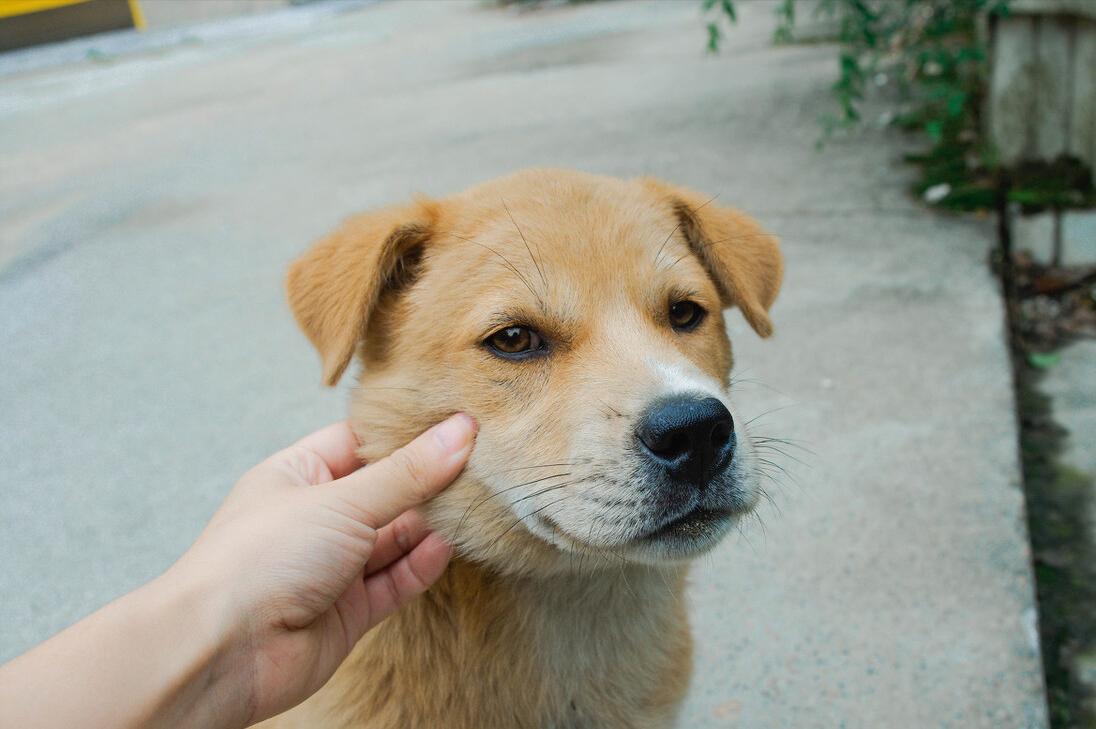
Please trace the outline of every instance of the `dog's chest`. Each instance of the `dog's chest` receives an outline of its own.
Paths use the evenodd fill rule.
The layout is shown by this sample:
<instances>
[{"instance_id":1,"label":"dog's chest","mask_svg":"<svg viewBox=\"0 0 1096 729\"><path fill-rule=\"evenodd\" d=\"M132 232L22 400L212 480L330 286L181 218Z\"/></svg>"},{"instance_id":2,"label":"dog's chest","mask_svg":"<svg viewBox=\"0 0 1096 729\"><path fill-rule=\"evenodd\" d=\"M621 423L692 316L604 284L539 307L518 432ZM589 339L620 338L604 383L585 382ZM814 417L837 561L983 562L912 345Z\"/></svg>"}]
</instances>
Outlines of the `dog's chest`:
<instances>
[{"instance_id":1,"label":"dog's chest","mask_svg":"<svg viewBox=\"0 0 1096 729\"><path fill-rule=\"evenodd\" d=\"M680 595L681 579L648 584L633 577L627 587L596 583L574 591L574 585L556 585L557 590L538 590L534 585L513 586L460 572L468 567L460 565L432 591L366 636L324 690L301 708L301 723L286 726L358 727L376 729L519 727L531 729L652 729L669 727L686 687L691 667L690 640Z\"/></svg>"},{"instance_id":2,"label":"dog's chest","mask_svg":"<svg viewBox=\"0 0 1096 729\"><path fill-rule=\"evenodd\" d=\"M681 595L683 580L677 576L611 573L582 580L501 585L475 595L455 595L458 604L449 606L450 615L457 616L454 652L458 659L457 675L465 677L460 695L470 721L469 726L515 726L556 729L666 726L686 686L691 668L690 640ZM495 716L495 724L478 723L474 717Z\"/></svg>"}]
</instances>

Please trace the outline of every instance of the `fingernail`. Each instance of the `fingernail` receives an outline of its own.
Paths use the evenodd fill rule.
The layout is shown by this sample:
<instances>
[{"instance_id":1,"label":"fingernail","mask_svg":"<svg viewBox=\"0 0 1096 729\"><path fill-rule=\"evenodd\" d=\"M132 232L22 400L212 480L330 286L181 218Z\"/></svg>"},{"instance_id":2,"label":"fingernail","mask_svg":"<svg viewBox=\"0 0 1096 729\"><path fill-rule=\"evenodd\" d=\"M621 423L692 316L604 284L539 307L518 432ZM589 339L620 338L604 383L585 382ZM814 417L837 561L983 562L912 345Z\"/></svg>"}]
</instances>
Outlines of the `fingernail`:
<instances>
[{"instance_id":1,"label":"fingernail","mask_svg":"<svg viewBox=\"0 0 1096 729\"><path fill-rule=\"evenodd\" d=\"M464 449L477 431L477 423L472 417L464 413L458 413L432 428L434 436L444 449L450 453L455 453Z\"/></svg>"}]
</instances>

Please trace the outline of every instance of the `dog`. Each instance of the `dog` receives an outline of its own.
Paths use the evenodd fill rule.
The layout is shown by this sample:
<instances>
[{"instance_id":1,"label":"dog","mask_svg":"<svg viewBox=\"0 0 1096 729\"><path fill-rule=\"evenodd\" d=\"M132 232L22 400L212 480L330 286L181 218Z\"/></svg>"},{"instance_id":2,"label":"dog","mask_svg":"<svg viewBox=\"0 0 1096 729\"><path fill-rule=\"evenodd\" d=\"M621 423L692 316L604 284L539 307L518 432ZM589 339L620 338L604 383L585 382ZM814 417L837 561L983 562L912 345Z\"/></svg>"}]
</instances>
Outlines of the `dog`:
<instances>
[{"instance_id":1,"label":"dog","mask_svg":"<svg viewBox=\"0 0 1096 729\"><path fill-rule=\"evenodd\" d=\"M476 447L462 476L423 510L428 520L457 550L445 575L424 595L366 635L320 693L263 726L390 729L578 728L641 729L672 726L691 674L691 640L682 593L690 559L711 549L759 500L757 461L744 423L734 417L728 394L732 352L722 313L736 307L756 333L766 338L773 330L768 312L780 288L783 264L777 241L753 220L699 193L649 178L625 180L557 169L531 169L443 199L422 199L352 218L291 265L287 293L296 319L321 356L324 383L335 386L355 357L362 367L348 409L365 461L378 460L452 412L466 411L480 422Z\"/></svg>"}]
</instances>

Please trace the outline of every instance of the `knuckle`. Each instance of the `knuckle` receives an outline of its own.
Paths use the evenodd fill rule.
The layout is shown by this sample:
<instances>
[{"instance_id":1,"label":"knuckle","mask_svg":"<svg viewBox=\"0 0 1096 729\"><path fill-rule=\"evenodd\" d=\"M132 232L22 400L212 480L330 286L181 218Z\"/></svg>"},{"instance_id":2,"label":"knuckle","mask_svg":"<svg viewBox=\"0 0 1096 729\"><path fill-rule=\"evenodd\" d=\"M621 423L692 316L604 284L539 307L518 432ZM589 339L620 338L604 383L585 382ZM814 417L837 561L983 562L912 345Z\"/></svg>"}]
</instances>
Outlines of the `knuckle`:
<instances>
[{"instance_id":1,"label":"knuckle","mask_svg":"<svg viewBox=\"0 0 1096 729\"><path fill-rule=\"evenodd\" d=\"M392 535L394 541L401 553L408 553L413 547L411 535L407 523L398 519L392 523Z\"/></svg>"},{"instance_id":2,"label":"knuckle","mask_svg":"<svg viewBox=\"0 0 1096 729\"><path fill-rule=\"evenodd\" d=\"M417 570L413 561L409 560L407 564L408 581L411 586L411 590L413 594L419 594L426 591L431 583Z\"/></svg>"},{"instance_id":3,"label":"knuckle","mask_svg":"<svg viewBox=\"0 0 1096 729\"><path fill-rule=\"evenodd\" d=\"M393 606L399 606L403 602L401 593L394 576L390 570L384 573L382 577L382 586Z\"/></svg>"},{"instance_id":4,"label":"knuckle","mask_svg":"<svg viewBox=\"0 0 1096 729\"><path fill-rule=\"evenodd\" d=\"M406 448L401 448L393 453L391 457L396 468L405 478L413 496L418 497L426 497L430 492L431 479L429 467L421 458Z\"/></svg>"}]
</instances>

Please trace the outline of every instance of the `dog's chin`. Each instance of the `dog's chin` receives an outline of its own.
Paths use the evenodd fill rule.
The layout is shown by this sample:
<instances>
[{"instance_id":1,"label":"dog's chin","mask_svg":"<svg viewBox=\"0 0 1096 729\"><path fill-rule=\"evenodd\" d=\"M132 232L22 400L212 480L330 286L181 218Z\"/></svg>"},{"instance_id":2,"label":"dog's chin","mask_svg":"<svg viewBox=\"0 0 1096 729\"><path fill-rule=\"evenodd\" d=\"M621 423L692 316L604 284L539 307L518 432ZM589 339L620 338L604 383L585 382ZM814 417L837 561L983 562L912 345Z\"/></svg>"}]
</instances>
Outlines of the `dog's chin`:
<instances>
[{"instance_id":1,"label":"dog's chin","mask_svg":"<svg viewBox=\"0 0 1096 729\"><path fill-rule=\"evenodd\" d=\"M739 521L750 508L707 508L700 506L653 527L616 550L631 561L649 564L679 563L693 559L713 549Z\"/></svg>"},{"instance_id":2,"label":"dog's chin","mask_svg":"<svg viewBox=\"0 0 1096 729\"><path fill-rule=\"evenodd\" d=\"M713 507L697 506L682 514L644 526L638 535L614 545L591 544L573 535L562 526L547 519L542 520L533 531L563 551L580 553L586 561L592 554L604 554L610 563L619 565L622 560L639 564L658 565L675 564L689 561L713 549L758 502L755 494L745 502L739 501L732 507Z\"/></svg>"}]
</instances>

